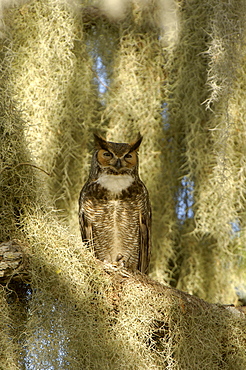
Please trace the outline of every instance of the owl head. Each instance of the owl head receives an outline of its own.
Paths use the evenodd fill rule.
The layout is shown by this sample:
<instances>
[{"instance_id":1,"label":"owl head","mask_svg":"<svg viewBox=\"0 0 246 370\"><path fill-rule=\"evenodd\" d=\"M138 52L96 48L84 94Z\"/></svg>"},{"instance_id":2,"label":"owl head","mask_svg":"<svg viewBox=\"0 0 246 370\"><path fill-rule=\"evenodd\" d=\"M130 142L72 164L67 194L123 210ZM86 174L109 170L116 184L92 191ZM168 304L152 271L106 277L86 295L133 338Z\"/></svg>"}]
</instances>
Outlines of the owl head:
<instances>
[{"instance_id":1,"label":"owl head","mask_svg":"<svg viewBox=\"0 0 246 370\"><path fill-rule=\"evenodd\" d=\"M99 168L99 172L102 172L115 175L122 174L128 174L137 175L138 171L138 156L137 152L141 143L143 137L139 134L137 139L133 142L129 144L127 143L118 143L106 141L106 140L94 133L95 146L96 150L95 155L94 162L96 162Z\"/></svg>"}]
</instances>

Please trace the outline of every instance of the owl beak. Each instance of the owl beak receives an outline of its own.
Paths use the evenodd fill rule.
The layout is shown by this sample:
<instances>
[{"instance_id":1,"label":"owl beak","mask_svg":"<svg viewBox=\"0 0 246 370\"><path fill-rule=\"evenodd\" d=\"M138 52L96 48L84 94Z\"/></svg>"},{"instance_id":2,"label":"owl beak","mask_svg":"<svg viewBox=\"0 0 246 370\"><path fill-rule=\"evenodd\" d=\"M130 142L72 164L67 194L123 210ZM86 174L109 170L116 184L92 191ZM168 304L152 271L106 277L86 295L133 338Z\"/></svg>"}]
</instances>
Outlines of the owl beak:
<instances>
[{"instance_id":1,"label":"owl beak","mask_svg":"<svg viewBox=\"0 0 246 370\"><path fill-rule=\"evenodd\" d=\"M121 160L118 158L116 162L114 167L118 170L122 167Z\"/></svg>"}]
</instances>

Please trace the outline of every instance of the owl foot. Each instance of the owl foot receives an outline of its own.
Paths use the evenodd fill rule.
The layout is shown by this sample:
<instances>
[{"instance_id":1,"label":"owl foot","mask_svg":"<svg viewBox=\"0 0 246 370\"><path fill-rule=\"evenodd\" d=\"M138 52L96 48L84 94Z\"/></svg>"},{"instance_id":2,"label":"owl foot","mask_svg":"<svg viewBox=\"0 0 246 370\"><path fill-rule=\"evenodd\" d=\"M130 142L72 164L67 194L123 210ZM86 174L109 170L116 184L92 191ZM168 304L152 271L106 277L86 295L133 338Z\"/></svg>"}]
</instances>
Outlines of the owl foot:
<instances>
[{"instance_id":1,"label":"owl foot","mask_svg":"<svg viewBox=\"0 0 246 370\"><path fill-rule=\"evenodd\" d=\"M116 259L116 263L119 268L123 268L125 266L125 262L123 258L124 256L122 254L118 254Z\"/></svg>"},{"instance_id":2,"label":"owl foot","mask_svg":"<svg viewBox=\"0 0 246 370\"><path fill-rule=\"evenodd\" d=\"M116 263L109 263L107 260L103 261L104 265L104 266L107 270L116 272L120 272L121 275L125 277L129 277L130 275L130 274L126 269L124 265L124 261L122 260L123 256L122 257L120 261L116 261Z\"/></svg>"}]
</instances>

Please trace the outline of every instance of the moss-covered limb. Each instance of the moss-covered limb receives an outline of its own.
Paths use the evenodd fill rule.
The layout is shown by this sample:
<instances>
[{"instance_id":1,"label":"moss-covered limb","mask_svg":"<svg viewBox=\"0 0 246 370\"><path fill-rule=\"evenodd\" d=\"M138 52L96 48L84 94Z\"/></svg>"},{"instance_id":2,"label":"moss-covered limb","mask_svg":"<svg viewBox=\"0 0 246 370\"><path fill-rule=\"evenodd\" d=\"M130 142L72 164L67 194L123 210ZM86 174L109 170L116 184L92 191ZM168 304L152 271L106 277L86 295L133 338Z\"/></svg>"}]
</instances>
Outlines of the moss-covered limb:
<instances>
[{"instance_id":1,"label":"moss-covered limb","mask_svg":"<svg viewBox=\"0 0 246 370\"><path fill-rule=\"evenodd\" d=\"M104 265L102 262L95 260L94 268L97 268L102 274L106 273L110 278L115 289L119 293L125 285L132 284L139 286L149 287L153 294L164 294L178 300L184 300L183 304L186 304L189 311L194 307L207 308L217 307L216 305L208 303L200 299L197 296L193 296L185 292L162 284L139 272L132 273L128 270L122 269L118 270L110 265ZM30 266L29 261L30 255L26 254L28 249L19 241L15 240L6 242L0 244L0 269L2 273L0 277L1 283L5 283L6 280L23 281L30 282Z\"/></svg>"},{"instance_id":2,"label":"moss-covered limb","mask_svg":"<svg viewBox=\"0 0 246 370\"><path fill-rule=\"evenodd\" d=\"M96 261L98 268L103 275L103 269L106 274L110 276L115 292L119 293L126 284L133 284L148 287L153 290L153 294L158 293L164 294L178 300L184 300L183 304L186 304L189 311L192 310L192 307L209 308L215 307L216 305L208 303L200 299L196 296L193 296L185 292L162 284L139 272L132 273L128 270L122 269L118 270L110 265L104 265L101 261ZM30 268L28 255L26 254L28 250L20 241L16 240L0 243L0 279L1 285L12 280L17 282L19 281L29 283L31 274L29 270ZM242 312L243 308L241 308Z\"/></svg>"},{"instance_id":3,"label":"moss-covered limb","mask_svg":"<svg viewBox=\"0 0 246 370\"><path fill-rule=\"evenodd\" d=\"M96 261L89 251L75 245L72 237L66 238L63 230L51 220L44 228L38 223L42 220L32 216L29 224L34 232L33 237L29 234L28 240L33 244L32 252L29 248L29 275L31 283L29 295L25 290L27 312L20 304L21 297L20 292L8 297L8 303L1 312L2 317L0 321L3 326L2 337L9 327L9 323L14 324L11 312L16 314L21 312L26 321L24 327L19 320L18 335L15 339L20 338L18 346L20 352L25 355L25 363L39 368L41 364L45 363L60 369L97 369L101 367L109 369L162 369L166 367L173 369L188 369L215 370L220 369L243 370L246 364L245 353L245 316L234 308L210 304L196 297L161 284L140 273L117 272ZM18 368L18 361L10 349L16 350L17 344L8 339L10 348L0 346L4 356L8 355L8 361L12 361L13 366L5 369ZM37 222L38 230L33 226ZM9 338L15 332L10 331ZM13 291L14 287L7 286Z\"/></svg>"}]
</instances>

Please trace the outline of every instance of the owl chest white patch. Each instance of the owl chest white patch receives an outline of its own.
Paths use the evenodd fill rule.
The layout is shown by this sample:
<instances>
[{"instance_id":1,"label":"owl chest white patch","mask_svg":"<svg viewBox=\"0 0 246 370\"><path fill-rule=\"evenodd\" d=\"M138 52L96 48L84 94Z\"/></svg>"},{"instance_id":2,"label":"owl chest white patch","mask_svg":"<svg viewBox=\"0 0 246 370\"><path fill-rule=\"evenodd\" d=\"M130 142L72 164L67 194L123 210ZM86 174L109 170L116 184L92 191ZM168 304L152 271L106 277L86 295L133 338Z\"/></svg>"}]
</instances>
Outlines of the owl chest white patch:
<instances>
[{"instance_id":1,"label":"owl chest white patch","mask_svg":"<svg viewBox=\"0 0 246 370\"><path fill-rule=\"evenodd\" d=\"M112 192L117 194L126 189L133 183L134 179L132 176L126 174L124 175L103 174L102 174L98 179L97 182L98 183L103 187Z\"/></svg>"}]
</instances>

